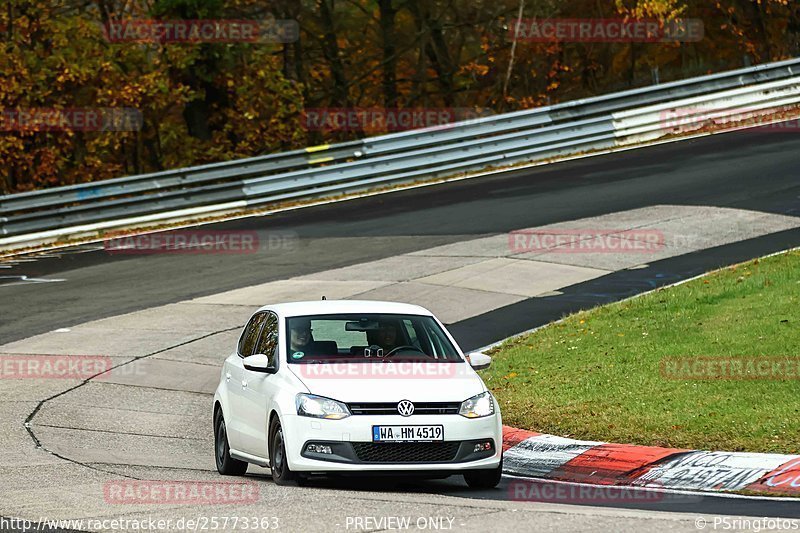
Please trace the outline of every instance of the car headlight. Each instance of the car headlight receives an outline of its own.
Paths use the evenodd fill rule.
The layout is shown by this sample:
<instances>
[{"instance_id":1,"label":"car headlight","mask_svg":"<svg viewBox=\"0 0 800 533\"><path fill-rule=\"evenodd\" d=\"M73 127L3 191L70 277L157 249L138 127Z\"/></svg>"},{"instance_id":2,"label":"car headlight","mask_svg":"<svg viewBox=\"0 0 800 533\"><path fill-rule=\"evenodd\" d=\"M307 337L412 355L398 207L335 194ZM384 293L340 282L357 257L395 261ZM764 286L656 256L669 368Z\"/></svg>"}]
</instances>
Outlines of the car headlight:
<instances>
[{"instance_id":1,"label":"car headlight","mask_svg":"<svg viewBox=\"0 0 800 533\"><path fill-rule=\"evenodd\" d=\"M462 402L459 412L460 415L469 418L478 418L493 415L495 411L494 401L491 392L487 391L472 397Z\"/></svg>"},{"instance_id":2,"label":"car headlight","mask_svg":"<svg viewBox=\"0 0 800 533\"><path fill-rule=\"evenodd\" d=\"M301 393L296 396L297 415L310 417L336 420L348 417L351 413L346 405L335 400L310 394Z\"/></svg>"}]
</instances>

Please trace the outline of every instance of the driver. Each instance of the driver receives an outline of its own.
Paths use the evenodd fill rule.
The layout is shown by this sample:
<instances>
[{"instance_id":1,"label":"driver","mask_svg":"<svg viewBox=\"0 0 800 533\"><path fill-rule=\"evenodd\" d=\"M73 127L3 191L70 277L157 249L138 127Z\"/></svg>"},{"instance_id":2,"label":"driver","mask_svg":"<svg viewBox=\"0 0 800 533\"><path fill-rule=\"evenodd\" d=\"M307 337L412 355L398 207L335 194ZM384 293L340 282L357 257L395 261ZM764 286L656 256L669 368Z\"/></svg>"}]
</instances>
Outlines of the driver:
<instances>
[{"instance_id":1,"label":"driver","mask_svg":"<svg viewBox=\"0 0 800 533\"><path fill-rule=\"evenodd\" d=\"M377 344L383 348L385 354L387 354L397 347L402 346L402 343L398 342L398 334L397 329L392 323L381 323L377 335Z\"/></svg>"},{"instance_id":2,"label":"driver","mask_svg":"<svg viewBox=\"0 0 800 533\"><path fill-rule=\"evenodd\" d=\"M310 320L301 320L297 321L294 321L290 329L290 347L292 352L303 352L307 354L313 350L313 341Z\"/></svg>"}]
</instances>

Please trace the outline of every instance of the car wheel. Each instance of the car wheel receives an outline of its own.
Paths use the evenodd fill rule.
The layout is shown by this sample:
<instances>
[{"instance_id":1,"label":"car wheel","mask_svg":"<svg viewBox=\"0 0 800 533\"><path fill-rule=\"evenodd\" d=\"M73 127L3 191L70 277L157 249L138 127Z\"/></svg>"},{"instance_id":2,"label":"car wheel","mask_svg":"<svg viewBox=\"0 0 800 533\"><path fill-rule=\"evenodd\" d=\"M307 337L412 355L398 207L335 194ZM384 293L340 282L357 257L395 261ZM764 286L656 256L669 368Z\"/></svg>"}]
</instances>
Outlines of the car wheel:
<instances>
[{"instance_id":1,"label":"car wheel","mask_svg":"<svg viewBox=\"0 0 800 533\"><path fill-rule=\"evenodd\" d=\"M464 478L469 487L475 489L488 489L495 488L500 482L502 475L502 470L503 462L501 456L501 461L497 467L492 469L468 471L464 474Z\"/></svg>"},{"instance_id":2,"label":"car wheel","mask_svg":"<svg viewBox=\"0 0 800 533\"><path fill-rule=\"evenodd\" d=\"M277 417L274 418L270 428L271 444L269 450L270 460L270 464L273 480L277 485L287 485L294 484L298 481L298 477L296 473L290 470L286 453L284 436L281 424Z\"/></svg>"},{"instance_id":3,"label":"car wheel","mask_svg":"<svg viewBox=\"0 0 800 533\"><path fill-rule=\"evenodd\" d=\"M218 472L223 475L245 475L249 463L235 459L230 456L230 450L227 437L226 423L220 409L215 419L215 459Z\"/></svg>"}]
</instances>

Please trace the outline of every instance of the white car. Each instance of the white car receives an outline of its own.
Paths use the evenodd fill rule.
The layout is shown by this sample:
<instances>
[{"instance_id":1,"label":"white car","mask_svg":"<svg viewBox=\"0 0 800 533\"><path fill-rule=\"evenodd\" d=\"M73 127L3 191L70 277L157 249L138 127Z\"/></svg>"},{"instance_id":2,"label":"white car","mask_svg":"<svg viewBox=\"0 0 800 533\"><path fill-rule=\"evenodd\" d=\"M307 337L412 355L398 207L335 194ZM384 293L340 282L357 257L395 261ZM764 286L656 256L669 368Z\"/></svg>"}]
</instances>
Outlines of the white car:
<instances>
[{"instance_id":1,"label":"white car","mask_svg":"<svg viewBox=\"0 0 800 533\"><path fill-rule=\"evenodd\" d=\"M213 407L216 466L222 475L243 475L250 463L270 468L275 482L280 485L305 480L309 475L409 473L433 478L461 474L471 488L493 488L499 483L502 471L502 423L498 404L475 370L489 366L490 357L478 353L465 357L448 331L430 312L419 306L389 302L321 300L265 306L255 313L244 329L236 350L225 360Z\"/></svg>"}]
</instances>

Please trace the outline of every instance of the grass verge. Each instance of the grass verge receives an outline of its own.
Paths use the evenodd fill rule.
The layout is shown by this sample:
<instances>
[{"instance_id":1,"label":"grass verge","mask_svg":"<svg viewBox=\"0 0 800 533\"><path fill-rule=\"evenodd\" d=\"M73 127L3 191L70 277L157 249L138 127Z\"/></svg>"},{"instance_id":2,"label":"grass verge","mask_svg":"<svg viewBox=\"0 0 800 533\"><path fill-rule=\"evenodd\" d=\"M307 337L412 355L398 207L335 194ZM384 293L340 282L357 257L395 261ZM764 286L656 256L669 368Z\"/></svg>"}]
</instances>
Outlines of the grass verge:
<instances>
[{"instance_id":1,"label":"grass verge","mask_svg":"<svg viewBox=\"0 0 800 533\"><path fill-rule=\"evenodd\" d=\"M675 287L662 289L643 296L569 316L565 320L507 342L491 351L493 366L482 374L499 401L507 425L574 438L659 446L736 451L800 453L800 250L730 267ZM733 365L737 359L743 366L734 372L740 379L700 379L684 377L687 372L722 372L721 364ZM766 378L746 362L764 356L783 366L770 366ZM692 366L702 357L717 365Z\"/></svg>"}]
</instances>

